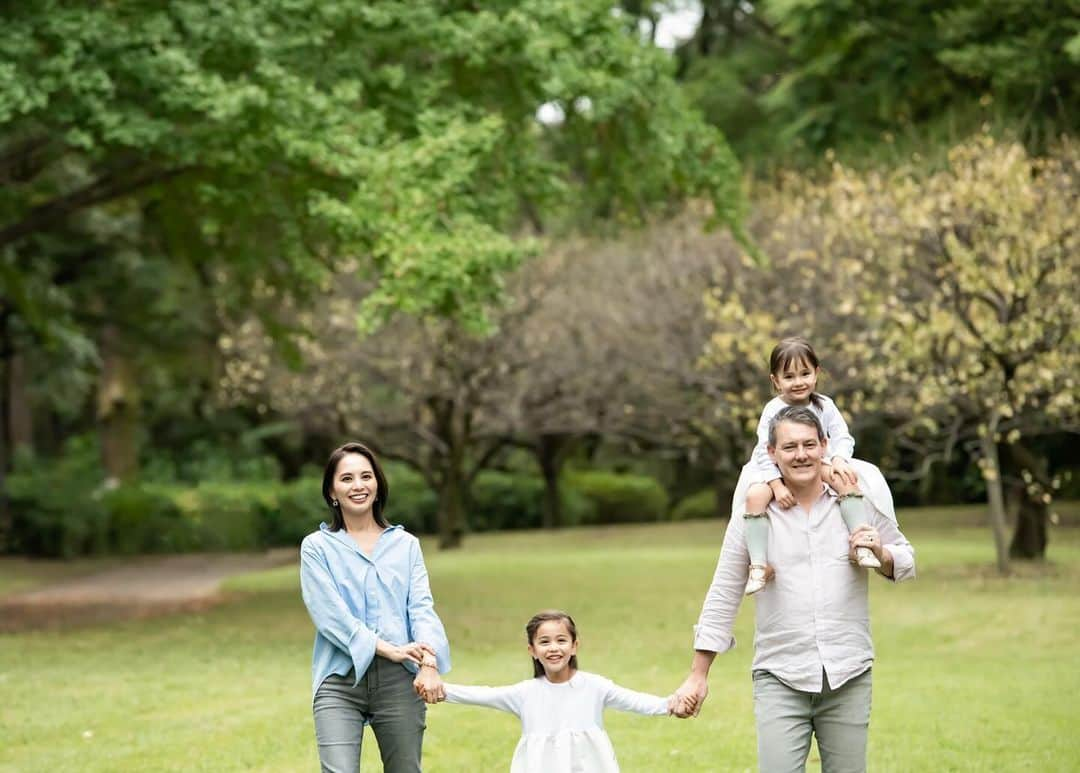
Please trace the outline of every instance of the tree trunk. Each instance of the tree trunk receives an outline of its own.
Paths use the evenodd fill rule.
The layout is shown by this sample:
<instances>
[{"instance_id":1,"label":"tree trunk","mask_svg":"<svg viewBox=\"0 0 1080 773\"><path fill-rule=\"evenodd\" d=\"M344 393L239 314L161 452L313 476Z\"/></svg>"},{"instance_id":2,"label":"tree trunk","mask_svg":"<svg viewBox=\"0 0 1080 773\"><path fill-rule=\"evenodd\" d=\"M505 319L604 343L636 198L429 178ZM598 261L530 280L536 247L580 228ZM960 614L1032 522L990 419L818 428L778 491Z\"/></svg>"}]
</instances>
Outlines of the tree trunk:
<instances>
[{"instance_id":1,"label":"tree trunk","mask_svg":"<svg viewBox=\"0 0 1080 773\"><path fill-rule=\"evenodd\" d=\"M8 321L10 317L8 310L4 309L0 313L0 554L6 554L11 550L13 519L7 495L6 480L10 462L9 424L10 414L8 407L10 403L10 364L12 356L9 333Z\"/></svg>"},{"instance_id":2,"label":"tree trunk","mask_svg":"<svg viewBox=\"0 0 1080 773\"><path fill-rule=\"evenodd\" d=\"M8 444L9 436L7 422L3 419L8 416L7 410L0 410L0 555L8 553L11 548L13 520L7 495L6 478L9 463ZM6 355L0 360L1 369L0 375L6 376L9 362ZM0 396L0 408L6 408L8 394L6 388ZM1 383L9 383L6 378Z\"/></svg>"},{"instance_id":3,"label":"tree trunk","mask_svg":"<svg viewBox=\"0 0 1080 773\"><path fill-rule=\"evenodd\" d=\"M438 526L439 530L439 549L454 549L462 546L464 533L464 515L465 511L464 480L460 466L455 470L453 464L448 464L443 476L438 494L439 498Z\"/></svg>"},{"instance_id":4,"label":"tree trunk","mask_svg":"<svg viewBox=\"0 0 1080 773\"><path fill-rule=\"evenodd\" d=\"M7 377L8 392L7 397L8 429L12 454L17 453L21 447L33 451L33 422L30 402L28 394L25 357L19 352L13 352L8 360Z\"/></svg>"},{"instance_id":5,"label":"tree trunk","mask_svg":"<svg viewBox=\"0 0 1080 773\"><path fill-rule=\"evenodd\" d=\"M544 480L545 488L542 517L542 529L557 529L563 525L559 477L560 471L570 444L569 439L564 436L555 434L541 434L533 448Z\"/></svg>"},{"instance_id":6,"label":"tree trunk","mask_svg":"<svg viewBox=\"0 0 1080 773\"><path fill-rule=\"evenodd\" d=\"M106 324L102 331L100 344L102 364L97 404L97 414L102 460L108 482L114 484L132 479L137 473L138 463L139 396L132 363L123 349L118 330L112 325Z\"/></svg>"},{"instance_id":7,"label":"tree trunk","mask_svg":"<svg viewBox=\"0 0 1080 773\"><path fill-rule=\"evenodd\" d=\"M1048 541L1047 527L1049 516L1049 504L1041 499L1041 492L1050 490L1050 483L1046 460L1039 457L1023 446L1015 443L1008 446L1010 467L1017 481L1011 492L1015 505L1016 521L1009 549L1009 556L1014 559L1037 561L1044 560ZM1034 487L1035 491L1029 491L1029 485ZM1029 474L1026 480L1024 472Z\"/></svg>"},{"instance_id":8,"label":"tree trunk","mask_svg":"<svg viewBox=\"0 0 1080 773\"><path fill-rule=\"evenodd\" d=\"M1001 575L1009 574L1007 538L1007 527L1001 470L997 446L995 438L997 423L996 417L992 422L985 436L980 439L980 445L986 467L984 472L991 525L995 543L998 570Z\"/></svg>"},{"instance_id":9,"label":"tree trunk","mask_svg":"<svg viewBox=\"0 0 1080 773\"><path fill-rule=\"evenodd\" d=\"M1021 492L1018 502L1017 520L1009 547L1009 556L1014 559L1036 561L1044 560L1047 546L1047 505L1035 502Z\"/></svg>"},{"instance_id":10,"label":"tree trunk","mask_svg":"<svg viewBox=\"0 0 1080 773\"><path fill-rule=\"evenodd\" d=\"M439 499L438 524L440 549L453 549L462 546L465 527L465 506L468 481L465 472L466 451L468 442L468 420L453 399L436 398L428 402L434 418L435 432L444 444L442 452L438 455L440 470L438 495Z\"/></svg>"}]
</instances>

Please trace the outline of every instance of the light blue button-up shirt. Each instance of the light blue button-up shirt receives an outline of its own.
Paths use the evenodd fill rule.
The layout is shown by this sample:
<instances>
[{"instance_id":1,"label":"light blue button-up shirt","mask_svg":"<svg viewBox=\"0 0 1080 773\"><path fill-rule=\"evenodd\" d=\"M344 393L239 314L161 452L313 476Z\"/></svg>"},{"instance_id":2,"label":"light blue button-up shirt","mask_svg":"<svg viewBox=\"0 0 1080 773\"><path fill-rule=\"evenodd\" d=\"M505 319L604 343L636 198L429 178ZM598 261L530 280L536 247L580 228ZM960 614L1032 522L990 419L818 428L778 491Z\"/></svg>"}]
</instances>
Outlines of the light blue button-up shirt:
<instances>
[{"instance_id":1,"label":"light blue button-up shirt","mask_svg":"<svg viewBox=\"0 0 1080 773\"><path fill-rule=\"evenodd\" d=\"M390 527L381 534L369 558L344 530L333 531L323 522L319 531L306 536L301 545L301 585L302 597L316 628L312 663L313 693L330 674L345 675L353 668L357 684L373 660L378 638L395 646L422 641L435 649L439 673L450 670L449 645L444 627L436 612L419 541L399 525ZM416 666L405 663L414 672Z\"/></svg>"}]
</instances>

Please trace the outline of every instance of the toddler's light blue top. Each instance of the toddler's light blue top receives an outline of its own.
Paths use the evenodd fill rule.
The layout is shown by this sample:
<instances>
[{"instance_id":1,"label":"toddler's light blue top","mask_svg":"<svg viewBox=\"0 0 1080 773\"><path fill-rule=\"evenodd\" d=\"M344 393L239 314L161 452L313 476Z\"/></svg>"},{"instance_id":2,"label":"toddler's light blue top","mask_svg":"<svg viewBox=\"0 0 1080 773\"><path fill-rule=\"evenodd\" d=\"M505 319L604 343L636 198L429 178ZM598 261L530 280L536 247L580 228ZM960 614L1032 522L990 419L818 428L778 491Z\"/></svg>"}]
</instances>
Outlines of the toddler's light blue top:
<instances>
[{"instance_id":1,"label":"toddler's light blue top","mask_svg":"<svg viewBox=\"0 0 1080 773\"><path fill-rule=\"evenodd\" d=\"M443 624L436 613L419 541L399 525L390 527L381 534L369 558L344 529L334 532L323 522L319 531L306 536L301 545L301 595L316 628L312 665L313 693L330 674L346 676L351 668L357 684L373 660L377 638L396 646L419 641L434 647L440 674L450 670L449 645ZM406 668L416 672L416 665L405 663Z\"/></svg>"}]
</instances>

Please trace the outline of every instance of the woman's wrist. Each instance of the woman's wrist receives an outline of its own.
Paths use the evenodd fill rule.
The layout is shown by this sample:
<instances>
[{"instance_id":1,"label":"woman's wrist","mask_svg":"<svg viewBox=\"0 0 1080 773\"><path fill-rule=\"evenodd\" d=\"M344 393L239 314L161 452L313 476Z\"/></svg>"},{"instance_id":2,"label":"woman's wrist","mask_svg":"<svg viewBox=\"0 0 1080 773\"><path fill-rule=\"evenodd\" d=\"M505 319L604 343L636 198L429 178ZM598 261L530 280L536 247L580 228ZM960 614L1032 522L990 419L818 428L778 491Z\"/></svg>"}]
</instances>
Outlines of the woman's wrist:
<instances>
[{"instance_id":1,"label":"woman's wrist","mask_svg":"<svg viewBox=\"0 0 1080 773\"><path fill-rule=\"evenodd\" d=\"M420 668L430 668L436 671L438 670L436 658L430 655L425 655L422 659L420 663Z\"/></svg>"}]
</instances>

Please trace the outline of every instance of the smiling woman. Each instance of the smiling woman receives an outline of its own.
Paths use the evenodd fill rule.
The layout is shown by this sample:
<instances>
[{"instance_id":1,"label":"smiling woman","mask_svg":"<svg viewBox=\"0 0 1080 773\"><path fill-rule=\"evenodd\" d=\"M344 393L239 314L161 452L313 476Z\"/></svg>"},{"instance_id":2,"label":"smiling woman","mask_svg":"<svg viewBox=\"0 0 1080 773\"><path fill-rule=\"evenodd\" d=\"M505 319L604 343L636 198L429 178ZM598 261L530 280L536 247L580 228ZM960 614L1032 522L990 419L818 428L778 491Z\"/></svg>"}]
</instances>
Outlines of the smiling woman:
<instances>
[{"instance_id":1,"label":"smiling woman","mask_svg":"<svg viewBox=\"0 0 1080 773\"><path fill-rule=\"evenodd\" d=\"M440 700L444 692L440 675L450 668L449 646L443 624L436 613L419 541L400 527L390 525L384 514L389 498L389 485L373 452L361 443L348 443L332 452L324 473L322 490L332 521L304 539L301 548L301 587L303 599L316 629L313 657L313 708L319 755L323 771L358 772L364 724L372 725L385 771L401 773L420 771L426 707L419 694Z\"/></svg>"}]
</instances>

